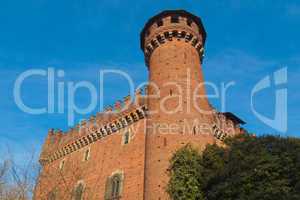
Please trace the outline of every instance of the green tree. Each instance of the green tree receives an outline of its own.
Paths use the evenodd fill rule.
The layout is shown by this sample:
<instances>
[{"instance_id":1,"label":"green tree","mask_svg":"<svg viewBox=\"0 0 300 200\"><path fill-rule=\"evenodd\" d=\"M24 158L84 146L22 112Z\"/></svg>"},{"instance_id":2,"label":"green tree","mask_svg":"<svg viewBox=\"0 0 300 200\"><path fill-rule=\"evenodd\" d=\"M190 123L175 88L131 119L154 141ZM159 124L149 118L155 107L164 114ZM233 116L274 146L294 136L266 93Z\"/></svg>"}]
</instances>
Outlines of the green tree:
<instances>
[{"instance_id":1,"label":"green tree","mask_svg":"<svg viewBox=\"0 0 300 200\"><path fill-rule=\"evenodd\" d=\"M192 146L188 145L177 151L172 158L170 162L170 181L167 188L167 191L172 199L177 200L204 200L201 190L202 179L197 175L201 174L202 169L201 162L201 158L199 152L191 147Z\"/></svg>"},{"instance_id":2,"label":"green tree","mask_svg":"<svg viewBox=\"0 0 300 200\"><path fill-rule=\"evenodd\" d=\"M270 136L254 137L250 135L240 135L234 138L230 138L225 141L226 147L222 147L215 145L208 145L204 151L200 154L189 146L178 151L173 157L171 164L171 169L169 187L174 189L170 191L177 196L171 196L174 200L181 199L196 199L197 193L202 199L213 200L230 200L234 199L247 200L261 199L268 200L293 200L300 199L300 139L292 138L285 138ZM181 193L179 191L189 192L188 187L189 180L185 179L197 180L197 186L192 192L193 196L186 198L180 198ZM186 159L198 163L193 165L184 164ZM189 177L191 171L197 174ZM187 190L177 190L184 187ZM175 166L172 162L176 162ZM180 179L181 175L184 179Z\"/></svg>"}]
</instances>

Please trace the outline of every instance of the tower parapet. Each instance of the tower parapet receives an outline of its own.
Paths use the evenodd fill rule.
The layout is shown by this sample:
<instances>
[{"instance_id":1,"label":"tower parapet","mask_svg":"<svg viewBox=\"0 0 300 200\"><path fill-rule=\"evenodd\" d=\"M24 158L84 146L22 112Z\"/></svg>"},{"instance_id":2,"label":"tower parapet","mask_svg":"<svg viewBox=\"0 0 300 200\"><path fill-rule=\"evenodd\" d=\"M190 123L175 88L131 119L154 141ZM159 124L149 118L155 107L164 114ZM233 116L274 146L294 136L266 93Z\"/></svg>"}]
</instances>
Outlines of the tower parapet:
<instances>
[{"instance_id":1,"label":"tower parapet","mask_svg":"<svg viewBox=\"0 0 300 200\"><path fill-rule=\"evenodd\" d=\"M206 32L200 18L194 15L183 10L167 10L151 18L146 24L144 28L141 33L141 48L145 55L145 60L147 65L149 65L149 60L152 53L156 48L165 43L169 41L176 40L183 40L191 45L196 48L199 55L201 61L202 61L204 52L204 46L206 38Z\"/></svg>"}]
</instances>

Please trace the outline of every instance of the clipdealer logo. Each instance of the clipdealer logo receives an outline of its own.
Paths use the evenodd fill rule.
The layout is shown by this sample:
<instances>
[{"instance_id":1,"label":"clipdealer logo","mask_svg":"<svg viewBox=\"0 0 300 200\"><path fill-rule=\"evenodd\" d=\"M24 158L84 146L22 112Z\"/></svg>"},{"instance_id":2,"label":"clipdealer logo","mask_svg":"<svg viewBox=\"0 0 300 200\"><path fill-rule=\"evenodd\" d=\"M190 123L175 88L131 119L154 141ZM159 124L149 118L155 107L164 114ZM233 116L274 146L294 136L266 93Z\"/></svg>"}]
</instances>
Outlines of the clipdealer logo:
<instances>
[{"instance_id":1,"label":"clipdealer logo","mask_svg":"<svg viewBox=\"0 0 300 200\"><path fill-rule=\"evenodd\" d=\"M269 75L260 80L254 87L251 92L251 109L257 118L267 125L273 128L278 131L282 132L286 132L288 127L287 126L287 89L286 85L288 81L287 78L287 67L284 67L274 72L272 77ZM255 109L254 104L254 98L256 93L262 92L272 86L272 81L270 80L273 80L273 82L276 88L277 88L275 92L275 115L273 119L267 117L261 113L260 113Z\"/></svg>"}]
</instances>

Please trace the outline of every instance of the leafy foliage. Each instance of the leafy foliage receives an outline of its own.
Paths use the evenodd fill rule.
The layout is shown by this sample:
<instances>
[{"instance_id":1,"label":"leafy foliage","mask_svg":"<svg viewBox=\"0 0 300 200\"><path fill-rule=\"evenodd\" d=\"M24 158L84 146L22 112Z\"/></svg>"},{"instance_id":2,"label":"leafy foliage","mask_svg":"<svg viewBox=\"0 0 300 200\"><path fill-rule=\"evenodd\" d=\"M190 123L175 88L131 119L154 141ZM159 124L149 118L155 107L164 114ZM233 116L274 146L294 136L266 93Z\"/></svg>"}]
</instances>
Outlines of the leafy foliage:
<instances>
[{"instance_id":1,"label":"leafy foliage","mask_svg":"<svg viewBox=\"0 0 300 200\"><path fill-rule=\"evenodd\" d=\"M201 162L201 158L199 152L195 150L189 145L187 145L176 153L171 160L170 172L171 176L169 184L167 190L170 195L173 199L180 200L203 200L203 195L201 192L202 184L201 179L198 175L201 173L202 169Z\"/></svg>"},{"instance_id":2,"label":"leafy foliage","mask_svg":"<svg viewBox=\"0 0 300 200\"><path fill-rule=\"evenodd\" d=\"M245 200L259 199L270 200L293 200L300 199L300 139L292 138L283 138L271 136L265 136L256 138L249 135L241 135L234 138L231 138L226 141L226 147L222 147L215 145L208 145L201 155L190 146L184 147L175 153L171 161L170 182L169 181L168 191L170 195L174 200L181 199L188 199L193 200L200 199L215 200L219 199L226 200L238 199Z\"/></svg>"}]
</instances>

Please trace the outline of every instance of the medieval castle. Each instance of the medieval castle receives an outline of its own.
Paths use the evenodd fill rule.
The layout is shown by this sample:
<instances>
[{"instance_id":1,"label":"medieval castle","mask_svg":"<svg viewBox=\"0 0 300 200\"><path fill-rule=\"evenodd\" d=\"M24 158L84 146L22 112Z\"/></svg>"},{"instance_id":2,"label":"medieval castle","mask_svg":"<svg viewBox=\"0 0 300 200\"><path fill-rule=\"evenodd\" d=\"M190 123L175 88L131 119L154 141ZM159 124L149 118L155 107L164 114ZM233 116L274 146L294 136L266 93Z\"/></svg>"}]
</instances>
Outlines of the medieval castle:
<instances>
[{"instance_id":1,"label":"medieval castle","mask_svg":"<svg viewBox=\"0 0 300 200\"><path fill-rule=\"evenodd\" d=\"M176 150L189 143L202 150L207 144L216 143L222 145L222 141L225 137L243 133L244 130L239 125L245 123L232 113L219 113L210 104L205 94L204 80L202 70L202 65L206 33L200 18L183 10L166 10L151 18L146 24L141 33L141 47L145 56L145 61L149 71L149 84L144 90L137 89L134 97L128 96L124 98L124 102L116 101L114 108L110 107L78 125L66 132L50 130L47 137L40 156L40 161L42 168L35 190L34 200L61 200L65 199L86 200L163 200L170 199L165 191L168 180L169 159Z\"/></svg>"}]
</instances>

